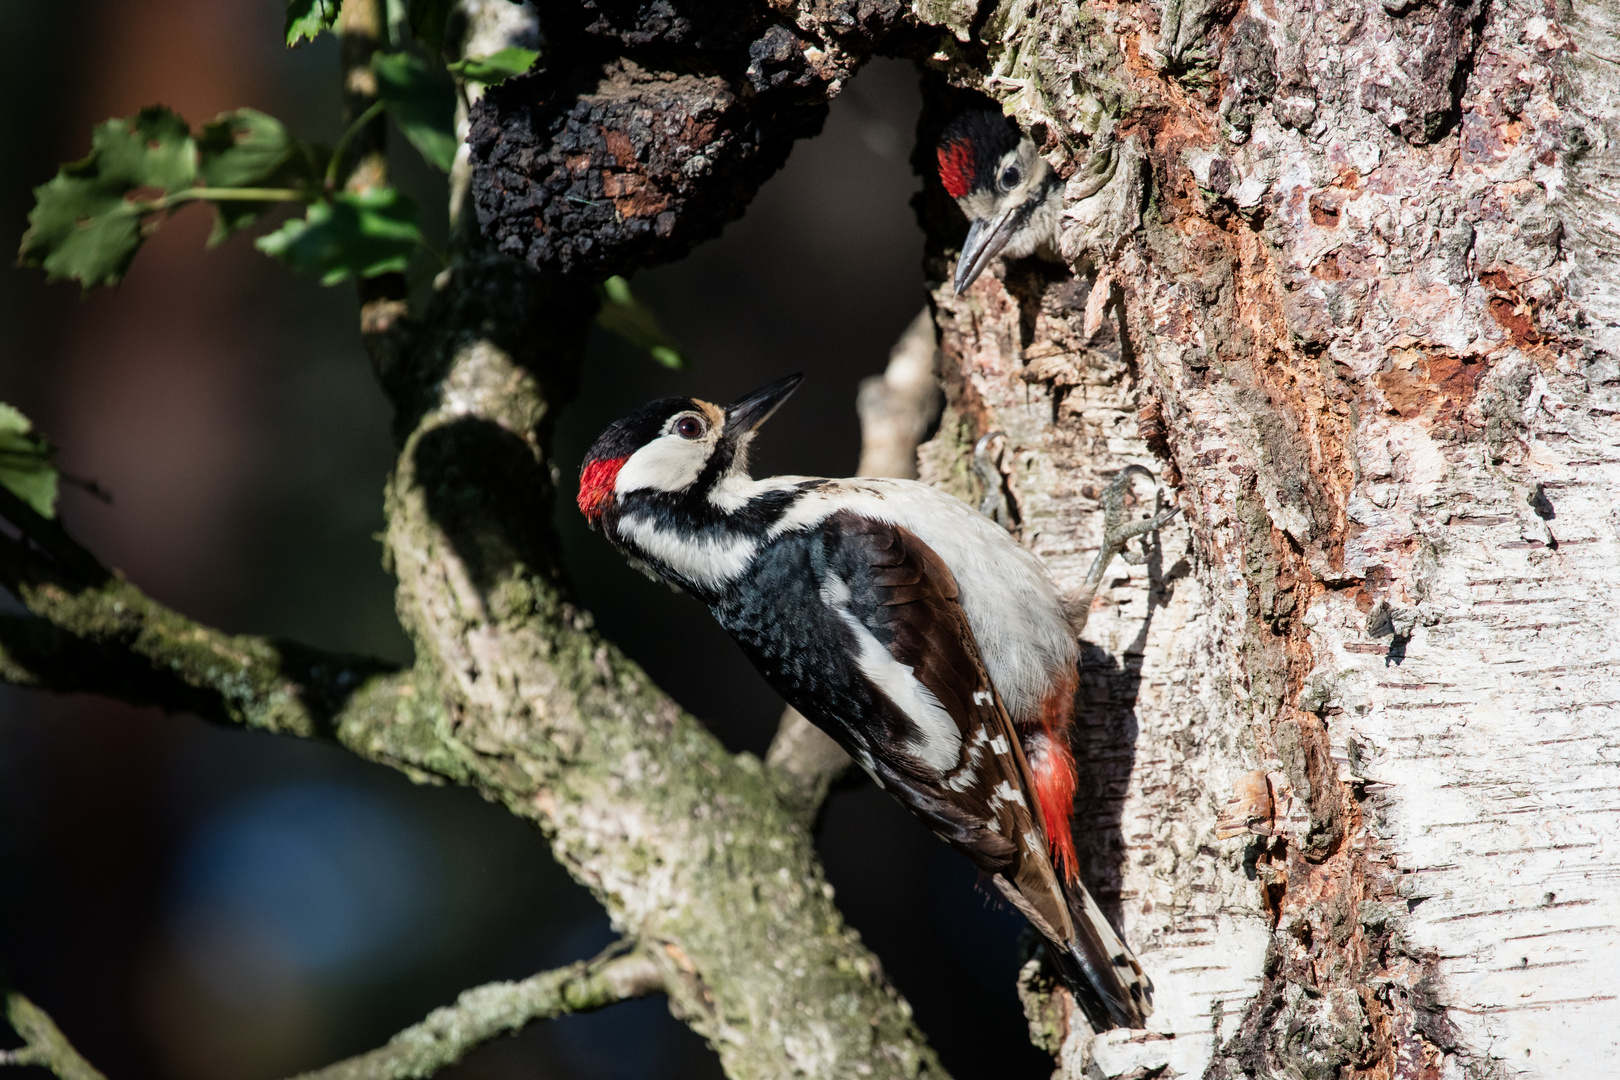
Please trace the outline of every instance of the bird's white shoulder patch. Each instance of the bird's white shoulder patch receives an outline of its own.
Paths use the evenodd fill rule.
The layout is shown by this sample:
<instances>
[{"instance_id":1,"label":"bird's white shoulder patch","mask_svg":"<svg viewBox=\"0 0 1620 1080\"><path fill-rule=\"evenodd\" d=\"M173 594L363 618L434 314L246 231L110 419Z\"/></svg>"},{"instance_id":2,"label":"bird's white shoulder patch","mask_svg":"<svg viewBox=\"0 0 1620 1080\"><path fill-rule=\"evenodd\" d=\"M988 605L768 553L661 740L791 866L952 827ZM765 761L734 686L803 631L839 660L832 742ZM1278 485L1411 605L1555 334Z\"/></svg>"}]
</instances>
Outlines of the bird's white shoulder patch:
<instances>
[{"instance_id":1,"label":"bird's white shoulder patch","mask_svg":"<svg viewBox=\"0 0 1620 1080\"><path fill-rule=\"evenodd\" d=\"M934 693L918 680L913 669L899 662L864 624L847 610L850 594L848 584L835 575L830 575L822 587L822 598L854 634L859 651L855 659L862 674L910 720L916 732L907 747L917 758L942 775L955 769L961 759L961 736L956 724Z\"/></svg>"},{"instance_id":2,"label":"bird's white shoulder patch","mask_svg":"<svg viewBox=\"0 0 1620 1080\"><path fill-rule=\"evenodd\" d=\"M666 567L685 580L705 588L718 589L742 575L750 565L759 546L750 538L738 536L723 537L709 536L696 538L660 527L645 515L629 514L618 520L617 530L621 538L635 548L649 561Z\"/></svg>"}]
</instances>

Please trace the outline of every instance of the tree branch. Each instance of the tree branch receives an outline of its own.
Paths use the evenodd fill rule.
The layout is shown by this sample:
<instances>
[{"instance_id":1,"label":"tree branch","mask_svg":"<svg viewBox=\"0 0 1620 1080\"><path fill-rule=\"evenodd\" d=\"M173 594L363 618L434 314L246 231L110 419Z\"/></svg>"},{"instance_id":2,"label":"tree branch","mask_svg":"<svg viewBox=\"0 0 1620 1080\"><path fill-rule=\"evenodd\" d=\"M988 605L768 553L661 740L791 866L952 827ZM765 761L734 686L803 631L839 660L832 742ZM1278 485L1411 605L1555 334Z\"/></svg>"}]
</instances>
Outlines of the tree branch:
<instances>
[{"instance_id":1,"label":"tree branch","mask_svg":"<svg viewBox=\"0 0 1620 1080\"><path fill-rule=\"evenodd\" d=\"M592 890L616 926L643 943L676 1013L713 1046L731 1078L864 1076L913 1080L945 1075L900 996L834 906L808 831L757 758L731 754L601 636L568 596L549 523L554 486L547 452L558 407L572 397L595 304L589 283L542 278L468 234L457 234L449 267L417 319L363 284L361 327L383 385L395 403L400 455L387 489L386 555L398 580L398 611L417 648L417 669L407 676L364 662L301 661L271 641L219 634L154 603L98 564L72 567L73 546L56 559L35 535L0 542L0 576L51 629L22 619L10 624L3 668L33 685L89 679L41 662L40 649L66 640L126 654L201 697L203 714L276 732L329 735L358 754L410 773L468 785L544 830L560 863ZM376 39L377 0L349 0L343 12L345 78L362 82L361 39ZM367 88L350 84L351 115Z\"/></svg>"},{"instance_id":2,"label":"tree branch","mask_svg":"<svg viewBox=\"0 0 1620 1080\"><path fill-rule=\"evenodd\" d=\"M937 334L931 309L924 306L892 347L884 373L862 380L857 397L857 407L862 429L862 449L856 475L914 479L918 476L917 450L937 421L944 401L936 372Z\"/></svg>"},{"instance_id":3,"label":"tree branch","mask_svg":"<svg viewBox=\"0 0 1620 1080\"><path fill-rule=\"evenodd\" d=\"M620 930L648 944L676 1013L713 1045L730 1077L941 1076L940 1066L876 961L845 925L832 901L807 828L762 764L750 755L732 755L593 628L565 591L550 519L554 485L546 452L558 404L572 395L593 310L588 286L546 282L513 260L474 245L457 250L451 270L443 276L396 387L406 438L388 489L386 548L399 584L398 611L417 648L419 671L438 686L446 707L430 745L462 770L451 775L544 829L560 862L598 898Z\"/></svg>"},{"instance_id":4,"label":"tree branch","mask_svg":"<svg viewBox=\"0 0 1620 1080\"><path fill-rule=\"evenodd\" d=\"M434 1010L423 1021L399 1032L383 1047L294 1078L298 1080L423 1080L460 1061L468 1052L496 1038L515 1033L532 1022L573 1013L587 1012L657 992L664 987L659 967L639 948L625 953L623 942L595 958L514 982L491 983L462 992L455 1004Z\"/></svg>"},{"instance_id":5,"label":"tree branch","mask_svg":"<svg viewBox=\"0 0 1620 1080\"><path fill-rule=\"evenodd\" d=\"M22 537L0 536L0 581L32 614L0 616L0 680L19 686L61 693L87 692L265 731L359 743L373 757L397 740L420 740L433 698L420 692L416 674L371 658L326 652L293 642L246 635L230 635L190 619L158 603L102 565L57 522L44 519L10 492L0 487L0 516L20 530Z\"/></svg>"},{"instance_id":6,"label":"tree branch","mask_svg":"<svg viewBox=\"0 0 1620 1080\"><path fill-rule=\"evenodd\" d=\"M771 768L785 799L803 821L813 821L832 784L851 762L850 756L837 742L789 705L784 710L766 757L766 764Z\"/></svg>"},{"instance_id":7,"label":"tree branch","mask_svg":"<svg viewBox=\"0 0 1620 1080\"><path fill-rule=\"evenodd\" d=\"M39 1066L48 1069L62 1080L106 1080L105 1076L84 1059L65 1037L49 1015L21 994L13 991L5 994L6 1017L17 1034L25 1040L25 1046L10 1050L0 1050L0 1066Z\"/></svg>"}]
</instances>

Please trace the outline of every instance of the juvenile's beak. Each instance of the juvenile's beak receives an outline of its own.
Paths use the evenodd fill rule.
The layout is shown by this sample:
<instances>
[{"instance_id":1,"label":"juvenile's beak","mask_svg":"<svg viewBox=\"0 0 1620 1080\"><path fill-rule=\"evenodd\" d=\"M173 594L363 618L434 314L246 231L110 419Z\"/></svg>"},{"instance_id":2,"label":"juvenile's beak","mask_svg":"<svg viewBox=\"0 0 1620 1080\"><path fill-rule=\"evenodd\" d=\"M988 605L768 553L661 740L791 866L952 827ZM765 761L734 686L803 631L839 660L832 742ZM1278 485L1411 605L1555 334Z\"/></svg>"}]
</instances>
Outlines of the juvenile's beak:
<instances>
[{"instance_id":1,"label":"juvenile's beak","mask_svg":"<svg viewBox=\"0 0 1620 1080\"><path fill-rule=\"evenodd\" d=\"M1016 230L1015 211L1019 208L1013 205L994 218L977 218L973 220L958 261L954 282L954 290L959 295L972 284L990 262L1007 244Z\"/></svg>"},{"instance_id":2,"label":"juvenile's beak","mask_svg":"<svg viewBox=\"0 0 1620 1080\"><path fill-rule=\"evenodd\" d=\"M803 380L803 374L794 374L759 389L730 405L726 409L726 430L730 433L751 433L764 423L791 394Z\"/></svg>"}]
</instances>

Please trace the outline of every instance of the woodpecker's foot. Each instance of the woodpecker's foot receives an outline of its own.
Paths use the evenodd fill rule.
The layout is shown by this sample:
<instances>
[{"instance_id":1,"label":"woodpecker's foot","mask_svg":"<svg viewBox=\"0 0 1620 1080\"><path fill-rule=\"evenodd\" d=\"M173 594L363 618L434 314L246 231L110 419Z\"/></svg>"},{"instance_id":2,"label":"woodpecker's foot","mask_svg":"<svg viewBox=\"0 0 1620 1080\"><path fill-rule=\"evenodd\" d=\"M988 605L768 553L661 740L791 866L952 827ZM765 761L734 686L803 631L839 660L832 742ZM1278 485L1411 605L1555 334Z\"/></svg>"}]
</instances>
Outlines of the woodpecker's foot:
<instances>
[{"instance_id":1,"label":"woodpecker's foot","mask_svg":"<svg viewBox=\"0 0 1620 1080\"><path fill-rule=\"evenodd\" d=\"M1142 553L1132 552L1127 548L1130 540L1156 531L1175 517L1180 507L1162 508L1162 492L1155 490L1156 512L1148 518L1132 522L1124 521L1124 499L1134 477L1140 475L1157 482L1151 471L1140 465L1130 465L1121 471L1102 493L1099 499L1104 512L1104 524L1102 546L1088 578L1100 582L1109 562L1116 554L1132 565L1141 565L1147 558L1146 541Z\"/></svg>"},{"instance_id":2,"label":"woodpecker's foot","mask_svg":"<svg viewBox=\"0 0 1620 1080\"><path fill-rule=\"evenodd\" d=\"M1105 515L1101 548L1079 589L1064 598L1065 611L1073 631L1077 637L1081 635L1088 620L1090 607L1108 567L1116 555L1121 555L1128 563L1139 565L1146 561L1146 549L1140 554L1129 552L1127 546L1131 539L1154 532L1173 519L1179 509L1158 510L1148 518L1131 522L1124 521L1124 500L1133 478L1139 475L1156 481L1151 471L1140 465L1131 465L1123 469L1098 497ZM1162 506L1162 495L1156 495L1156 501Z\"/></svg>"},{"instance_id":3,"label":"woodpecker's foot","mask_svg":"<svg viewBox=\"0 0 1620 1080\"><path fill-rule=\"evenodd\" d=\"M979 508L981 513L1003 527L1010 529L1012 522L1012 516L1005 489L1005 479L1000 467L1001 457L1006 445L1007 437L1004 432L994 431L983 435L974 446L972 468L982 483L984 491Z\"/></svg>"}]
</instances>

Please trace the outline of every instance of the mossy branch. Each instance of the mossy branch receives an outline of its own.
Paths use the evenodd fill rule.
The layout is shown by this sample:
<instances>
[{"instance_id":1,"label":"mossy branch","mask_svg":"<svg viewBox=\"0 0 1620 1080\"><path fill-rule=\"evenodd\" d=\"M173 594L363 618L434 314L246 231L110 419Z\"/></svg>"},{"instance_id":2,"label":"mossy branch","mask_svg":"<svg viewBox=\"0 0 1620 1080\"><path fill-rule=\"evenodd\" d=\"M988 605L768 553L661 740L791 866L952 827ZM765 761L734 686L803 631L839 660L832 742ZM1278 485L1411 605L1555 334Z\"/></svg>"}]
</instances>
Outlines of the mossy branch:
<instances>
[{"instance_id":1,"label":"mossy branch","mask_svg":"<svg viewBox=\"0 0 1620 1080\"><path fill-rule=\"evenodd\" d=\"M4 994L6 1018L16 1033L26 1041L23 1047L0 1051L0 1066L38 1066L48 1069L61 1080L106 1080L105 1075L95 1068L73 1047L48 1014L23 995L14 991Z\"/></svg>"},{"instance_id":2,"label":"mossy branch","mask_svg":"<svg viewBox=\"0 0 1620 1080\"><path fill-rule=\"evenodd\" d=\"M515 1033L533 1022L573 1013L588 1012L659 991L663 984L659 969L644 952L621 943L597 957L515 982L491 983L462 992L455 1004L432 1011L423 1021L399 1032L381 1048L293 1078L297 1080L423 1080L460 1061L467 1053L496 1038Z\"/></svg>"},{"instance_id":3,"label":"mossy branch","mask_svg":"<svg viewBox=\"0 0 1620 1080\"><path fill-rule=\"evenodd\" d=\"M0 515L22 533L18 538L0 536L0 583L23 603L31 614L0 616L0 679L18 686L64 693L87 692L265 731L349 741L410 724L421 711L415 675L376 659L322 651L293 642L248 635L231 635L196 622L156 602L104 565L71 537L59 522L45 519L9 491L0 488Z\"/></svg>"}]
</instances>

